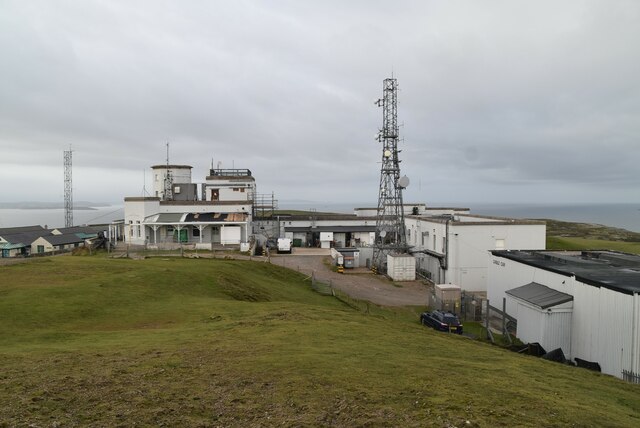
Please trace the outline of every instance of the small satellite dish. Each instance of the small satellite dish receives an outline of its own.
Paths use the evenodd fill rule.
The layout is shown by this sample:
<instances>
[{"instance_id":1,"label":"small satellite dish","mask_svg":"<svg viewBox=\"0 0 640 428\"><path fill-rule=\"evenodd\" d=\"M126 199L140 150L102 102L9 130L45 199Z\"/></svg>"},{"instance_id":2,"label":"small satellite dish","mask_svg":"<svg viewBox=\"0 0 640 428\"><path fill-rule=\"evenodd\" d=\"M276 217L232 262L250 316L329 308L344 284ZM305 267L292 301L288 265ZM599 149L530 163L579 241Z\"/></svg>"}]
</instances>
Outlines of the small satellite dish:
<instances>
[{"instance_id":1,"label":"small satellite dish","mask_svg":"<svg viewBox=\"0 0 640 428\"><path fill-rule=\"evenodd\" d=\"M405 175L398 180L398 183L399 187L403 188L407 188L410 183L410 182L409 178Z\"/></svg>"},{"instance_id":2,"label":"small satellite dish","mask_svg":"<svg viewBox=\"0 0 640 428\"><path fill-rule=\"evenodd\" d=\"M384 152L384 156L387 158L389 158L391 155L391 151L389 150L385 150Z\"/></svg>"},{"instance_id":3,"label":"small satellite dish","mask_svg":"<svg viewBox=\"0 0 640 428\"><path fill-rule=\"evenodd\" d=\"M384 238L387 234L388 233L384 230L382 230L381 232L380 230L379 236Z\"/></svg>"}]
</instances>

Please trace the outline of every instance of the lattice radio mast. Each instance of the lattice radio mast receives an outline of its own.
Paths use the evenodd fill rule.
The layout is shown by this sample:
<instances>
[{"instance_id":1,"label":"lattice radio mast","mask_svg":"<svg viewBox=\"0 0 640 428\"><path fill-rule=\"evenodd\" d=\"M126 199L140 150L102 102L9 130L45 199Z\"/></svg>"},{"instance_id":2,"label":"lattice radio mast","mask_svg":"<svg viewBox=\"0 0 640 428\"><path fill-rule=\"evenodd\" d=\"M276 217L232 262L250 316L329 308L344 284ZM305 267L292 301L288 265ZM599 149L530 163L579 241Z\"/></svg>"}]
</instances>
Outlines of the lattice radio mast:
<instances>
[{"instance_id":1,"label":"lattice radio mast","mask_svg":"<svg viewBox=\"0 0 640 428\"><path fill-rule=\"evenodd\" d=\"M65 227L73 227L73 210L72 177L72 152L71 147L68 151L64 151L64 196L65 218Z\"/></svg>"},{"instance_id":2,"label":"lattice radio mast","mask_svg":"<svg viewBox=\"0 0 640 428\"><path fill-rule=\"evenodd\" d=\"M169 144L167 141L166 146L166 173L164 181L164 200L168 201L173 199L173 182L172 171L168 168L170 167L169 158Z\"/></svg>"},{"instance_id":3,"label":"lattice radio mast","mask_svg":"<svg viewBox=\"0 0 640 428\"><path fill-rule=\"evenodd\" d=\"M402 190L408 186L409 181L406 176L400 177L400 165L398 145L399 135L397 116L397 92L398 88L397 79L393 78L388 78L383 81L383 97L376 102L379 107L383 107L383 125L377 136L377 140L382 143L382 163L381 167L374 250L372 267L381 272L386 272L387 255L407 253L408 249L405 229Z\"/></svg>"}]
</instances>

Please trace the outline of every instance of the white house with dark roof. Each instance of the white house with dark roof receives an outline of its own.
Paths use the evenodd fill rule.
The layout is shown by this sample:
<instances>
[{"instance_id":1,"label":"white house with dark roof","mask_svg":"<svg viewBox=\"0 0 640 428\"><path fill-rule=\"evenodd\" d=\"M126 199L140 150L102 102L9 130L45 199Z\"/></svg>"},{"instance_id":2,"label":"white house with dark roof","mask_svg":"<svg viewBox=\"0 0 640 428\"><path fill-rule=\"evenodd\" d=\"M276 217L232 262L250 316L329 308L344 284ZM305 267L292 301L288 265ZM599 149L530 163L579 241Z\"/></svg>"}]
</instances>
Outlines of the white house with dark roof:
<instances>
[{"instance_id":1,"label":"white house with dark roof","mask_svg":"<svg viewBox=\"0 0 640 428\"><path fill-rule=\"evenodd\" d=\"M85 244L85 239L74 233L70 233L66 234L41 236L31 243L31 254L41 254L62 251L71 250Z\"/></svg>"},{"instance_id":2,"label":"white house with dark roof","mask_svg":"<svg viewBox=\"0 0 640 428\"><path fill-rule=\"evenodd\" d=\"M154 197L125 197L125 241L131 244L158 246L165 246L175 244L192 244L197 247L210 248L212 244L235 245L249 241L251 232L250 227L256 191L255 179L249 169L211 169L204 183L191 183L191 165L158 165L152 167L154 179Z\"/></svg>"},{"instance_id":3,"label":"white house with dark roof","mask_svg":"<svg viewBox=\"0 0 640 428\"><path fill-rule=\"evenodd\" d=\"M29 226L6 228L0 228L0 257L9 258L7 257L28 256L30 253L32 243L41 236L49 235L51 231L38 225L33 226Z\"/></svg>"},{"instance_id":4,"label":"white house with dark roof","mask_svg":"<svg viewBox=\"0 0 640 428\"><path fill-rule=\"evenodd\" d=\"M488 298L493 306L500 306L505 297L507 313L517 319L517 336L527 342L539 342L548 352L560 347L567 358L581 364L599 367L603 373L640 382L640 256L609 251L562 252L558 251L492 251L490 258L489 269Z\"/></svg>"}]
</instances>

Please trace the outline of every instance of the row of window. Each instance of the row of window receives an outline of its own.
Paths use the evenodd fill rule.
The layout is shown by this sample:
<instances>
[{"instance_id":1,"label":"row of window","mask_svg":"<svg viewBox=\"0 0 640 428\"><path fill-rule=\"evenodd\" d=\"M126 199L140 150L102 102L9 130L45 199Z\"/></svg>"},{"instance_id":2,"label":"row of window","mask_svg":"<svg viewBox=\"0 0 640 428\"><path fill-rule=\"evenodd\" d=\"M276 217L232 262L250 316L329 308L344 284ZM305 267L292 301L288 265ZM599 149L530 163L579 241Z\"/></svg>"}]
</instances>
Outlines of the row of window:
<instances>
[{"instance_id":1,"label":"row of window","mask_svg":"<svg viewBox=\"0 0 640 428\"><path fill-rule=\"evenodd\" d=\"M500 250L505 249L505 239L495 238L495 249ZM423 248L425 246L425 242L430 235L429 231L421 233L421 244ZM432 243L432 250L436 251L437 237L434 231ZM413 244L417 246L418 236L418 231L413 232ZM444 253L446 250L446 237L442 237L442 248L441 252ZM407 229L408 238L408 242L411 242L412 234L412 229Z\"/></svg>"}]
</instances>

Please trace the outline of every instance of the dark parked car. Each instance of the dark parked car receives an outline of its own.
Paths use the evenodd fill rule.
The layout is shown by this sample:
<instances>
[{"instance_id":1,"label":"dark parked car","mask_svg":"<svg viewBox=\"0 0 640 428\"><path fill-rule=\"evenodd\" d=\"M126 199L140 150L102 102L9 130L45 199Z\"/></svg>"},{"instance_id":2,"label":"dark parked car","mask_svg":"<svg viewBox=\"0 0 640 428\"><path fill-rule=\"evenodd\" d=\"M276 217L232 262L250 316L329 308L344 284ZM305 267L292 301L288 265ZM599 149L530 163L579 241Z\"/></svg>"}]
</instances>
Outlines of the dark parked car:
<instances>
[{"instance_id":1,"label":"dark parked car","mask_svg":"<svg viewBox=\"0 0 640 428\"><path fill-rule=\"evenodd\" d=\"M463 326L456 315L450 312L436 311L430 312L421 313L420 320L423 325L431 327L439 331L445 331L459 334L463 334Z\"/></svg>"}]
</instances>

